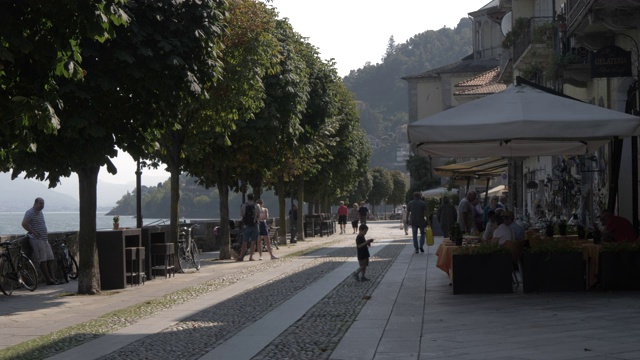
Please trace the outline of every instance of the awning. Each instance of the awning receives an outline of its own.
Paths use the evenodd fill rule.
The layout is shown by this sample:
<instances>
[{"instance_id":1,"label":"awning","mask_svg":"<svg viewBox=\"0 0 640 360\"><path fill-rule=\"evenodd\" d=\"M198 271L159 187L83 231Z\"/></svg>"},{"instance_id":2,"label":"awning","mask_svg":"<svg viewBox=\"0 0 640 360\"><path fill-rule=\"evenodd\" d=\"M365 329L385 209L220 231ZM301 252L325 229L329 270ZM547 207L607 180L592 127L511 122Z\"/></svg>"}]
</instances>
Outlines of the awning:
<instances>
[{"instance_id":1,"label":"awning","mask_svg":"<svg viewBox=\"0 0 640 360\"><path fill-rule=\"evenodd\" d=\"M447 188L443 187L438 187L440 188L437 188L426 190L422 192L422 196L426 198L434 198L441 197L445 195L456 194L458 193L458 189L452 189L450 192Z\"/></svg>"},{"instance_id":2,"label":"awning","mask_svg":"<svg viewBox=\"0 0 640 360\"><path fill-rule=\"evenodd\" d=\"M507 171L508 165L508 161L506 158L490 157L459 163L436 167L435 172L436 175L456 178L481 177L496 177Z\"/></svg>"}]
</instances>

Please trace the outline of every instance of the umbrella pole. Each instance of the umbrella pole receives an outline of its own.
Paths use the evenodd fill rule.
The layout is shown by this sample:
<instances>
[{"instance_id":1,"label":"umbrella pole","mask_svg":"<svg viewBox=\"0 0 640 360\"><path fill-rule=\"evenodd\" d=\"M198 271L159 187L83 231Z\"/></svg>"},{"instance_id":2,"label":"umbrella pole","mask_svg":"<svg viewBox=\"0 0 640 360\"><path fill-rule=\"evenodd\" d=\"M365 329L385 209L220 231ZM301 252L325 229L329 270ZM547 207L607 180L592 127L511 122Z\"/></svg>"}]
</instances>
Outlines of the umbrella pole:
<instances>
[{"instance_id":1,"label":"umbrella pole","mask_svg":"<svg viewBox=\"0 0 640 360\"><path fill-rule=\"evenodd\" d=\"M485 208L488 203L488 195L490 180L492 178L488 177L487 178L486 183L486 187L484 200L484 204Z\"/></svg>"}]
</instances>

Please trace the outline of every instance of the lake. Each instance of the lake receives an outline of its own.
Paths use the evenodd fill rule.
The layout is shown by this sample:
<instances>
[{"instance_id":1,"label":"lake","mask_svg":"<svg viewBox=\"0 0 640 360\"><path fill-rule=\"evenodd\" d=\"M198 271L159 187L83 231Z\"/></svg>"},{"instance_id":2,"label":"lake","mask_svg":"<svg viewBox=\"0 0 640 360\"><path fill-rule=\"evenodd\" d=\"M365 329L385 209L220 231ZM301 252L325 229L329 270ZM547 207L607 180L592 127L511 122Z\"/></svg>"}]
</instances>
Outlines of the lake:
<instances>
[{"instance_id":1,"label":"lake","mask_svg":"<svg viewBox=\"0 0 640 360\"><path fill-rule=\"evenodd\" d=\"M49 232L54 232L79 231L79 212L48 212L44 211L45 220ZM25 232L21 225L21 223L25 212L0 212L0 235L5 235L24 234ZM96 218L96 226L97 230L105 230L112 229L113 219L111 215L107 216L105 212L98 212ZM136 219L132 216L120 216L120 227L136 227ZM144 219L144 224L156 223L161 224L169 224L169 219L150 219Z\"/></svg>"}]
</instances>

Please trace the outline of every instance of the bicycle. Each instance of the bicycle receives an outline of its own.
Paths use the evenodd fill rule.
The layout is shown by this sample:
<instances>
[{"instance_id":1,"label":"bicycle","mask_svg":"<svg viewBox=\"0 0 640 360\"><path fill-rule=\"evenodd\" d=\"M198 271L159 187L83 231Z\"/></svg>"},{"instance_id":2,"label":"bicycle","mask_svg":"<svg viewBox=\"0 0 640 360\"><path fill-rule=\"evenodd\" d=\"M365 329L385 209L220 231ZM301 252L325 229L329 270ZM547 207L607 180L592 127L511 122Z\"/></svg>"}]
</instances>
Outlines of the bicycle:
<instances>
[{"instance_id":1,"label":"bicycle","mask_svg":"<svg viewBox=\"0 0 640 360\"><path fill-rule=\"evenodd\" d=\"M70 279L76 280L78 277L78 265L75 259L71 253L66 242L67 238L75 234L76 233L71 232L65 234L63 238L55 239L50 241L57 263L57 269L62 272L63 278L66 283L69 283Z\"/></svg>"},{"instance_id":2,"label":"bicycle","mask_svg":"<svg viewBox=\"0 0 640 360\"><path fill-rule=\"evenodd\" d=\"M269 240L272 248L274 248L279 251L278 240L278 233L279 227L269 227ZM262 245L262 249L263 253L269 251L267 250L265 242L263 240Z\"/></svg>"},{"instance_id":3,"label":"bicycle","mask_svg":"<svg viewBox=\"0 0 640 360\"><path fill-rule=\"evenodd\" d=\"M198 224L181 225L180 228L178 243L178 255L179 265L182 273L186 273L186 270L192 267L199 271L200 267L200 259L197 246L191 235L193 229L198 227Z\"/></svg>"},{"instance_id":4,"label":"bicycle","mask_svg":"<svg viewBox=\"0 0 640 360\"><path fill-rule=\"evenodd\" d=\"M0 290L7 296L11 295L14 289L24 286L27 290L32 291L36 290L38 283L38 274L34 265L22 249L22 243L29 240L28 235L22 237L11 241L7 241L0 243L3 251L0 255Z\"/></svg>"}]
</instances>

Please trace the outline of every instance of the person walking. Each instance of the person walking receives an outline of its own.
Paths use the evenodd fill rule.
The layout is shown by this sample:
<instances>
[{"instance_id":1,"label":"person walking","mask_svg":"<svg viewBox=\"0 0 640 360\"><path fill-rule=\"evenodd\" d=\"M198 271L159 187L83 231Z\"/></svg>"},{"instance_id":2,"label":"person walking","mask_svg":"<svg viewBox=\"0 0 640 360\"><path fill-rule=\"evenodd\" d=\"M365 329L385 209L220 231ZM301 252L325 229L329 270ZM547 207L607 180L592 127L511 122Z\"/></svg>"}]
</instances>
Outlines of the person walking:
<instances>
[{"instance_id":1,"label":"person walking","mask_svg":"<svg viewBox=\"0 0 640 360\"><path fill-rule=\"evenodd\" d=\"M412 226L412 234L415 253L424 252L425 233L427 210L426 202L422 200L420 192L416 191L413 195L413 199L407 204L408 216L407 224ZM420 236L419 241L417 235L418 231L420 231Z\"/></svg>"},{"instance_id":2,"label":"person walking","mask_svg":"<svg viewBox=\"0 0 640 360\"><path fill-rule=\"evenodd\" d=\"M25 212L21 225L28 232L29 241L33 251L33 259L40 264L41 271L45 277L47 285L58 285L63 283L53 277L55 273L55 258L51 247L48 241L48 231L42 210L43 210L45 203L43 199L39 197L35 199L33 207Z\"/></svg>"},{"instance_id":3,"label":"person walking","mask_svg":"<svg viewBox=\"0 0 640 360\"><path fill-rule=\"evenodd\" d=\"M407 234L408 236L408 212L407 207L406 205L402 205L401 216L401 227L404 231L406 236Z\"/></svg>"},{"instance_id":4,"label":"person walking","mask_svg":"<svg viewBox=\"0 0 640 360\"><path fill-rule=\"evenodd\" d=\"M243 261L246 253L248 244L250 244L250 250L249 248L250 255L249 260L253 262L253 254L259 235L258 219L260 210L260 206L254 202L254 195L251 193L247 195L247 202L243 203L241 207L241 216L243 224L242 235L242 241L241 252L236 261Z\"/></svg>"},{"instance_id":5,"label":"person walking","mask_svg":"<svg viewBox=\"0 0 640 360\"><path fill-rule=\"evenodd\" d=\"M367 217L369 213L369 210L366 205L364 201L361 201L360 206L358 210L359 214L359 220L361 224L366 225L367 221Z\"/></svg>"},{"instance_id":6,"label":"person walking","mask_svg":"<svg viewBox=\"0 0 640 360\"><path fill-rule=\"evenodd\" d=\"M257 244L259 255L259 260L262 260L262 250L263 246L262 244L263 240L269 254L272 260L279 259L275 256L274 256L272 251L270 237L268 224L269 214L268 208L265 207L262 199L259 199L255 202L260 206L259 219L259 236Z\"/></svg>"},{"instance_id":7,"label":"person walking","mask_svg":"<svg viewBox=\"0 0 640 360\"><path fill-rule=\"evenodd\" d=\"M458 206L457 213L457 221L460 226L461 231L464 233L474 235L475 226L474 213L474 207L473 203L477 196L477 192L474 190L469 190L464 198L460 202Z\"/></svg>"},{"instance_id":8,"label":"person walking","mask_svg":"<svg viewBox=\"0 0 640 360\"><path fill-rule=\"evenodd\" d=\"M290 209L288 214L289 218L289 227L291 235L290 243L294 244L297 243L297 227L298 211L297 204L293 202L291 209Z\"/></svg>"},{"instance_id":9,"label":"person walking","mask_svg":"<svg viewBox=\"0 0 640 360\"><path fill-rule=\"evenodd\" d=\"M360 281L363 282L371 280L365 277L366 272L366 268L369 263L370 254L368 248L374 240L372 239L365 239L365 235L367 234L368 230L368 225L362 224L359 228L359 232L356 238L357 255L359 267L353 274L356 281ZM358 275L361 274L361 277Z\"/></svg>"},{"instance_id":10,"label":"person walking","mask_svg":"<svg viewBox=\"0 0 640 360\"><path fill-rule=\"evenodd\" d=\"M338 209L338 223L340 227L340 234L345 234L346 232L346 228L347 218L349 210L347 206L344 203L344 201L340 201L340 205Z\"/></svg>"},{"instance_id":11,"label":"person walking","mask_svg":"<svg viewBox=\"0 0 640 360\"><path fill-rule=\"evenodd\" d=\"M355 234L358 232L359 214L359 207L357 203L354 203L352 208L349 212L348 216L348 220L351 222L352 226L353 233L351 234Z\"/></svg>"},{"instance_id":12,"label":"person walking","mask_svg":"<svg viewBox=\"0 0 640 360\"><path fill-rule=\"evenodd\" d=\"M456 210L454 205L450 203L450 199L445 195L442 200L442 203L439 207L437 217L444 237L447 238L449 237L449 231L451 226L456 220Z\"/></svg>"}]
</instances>

